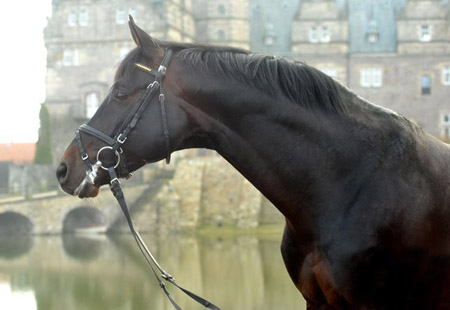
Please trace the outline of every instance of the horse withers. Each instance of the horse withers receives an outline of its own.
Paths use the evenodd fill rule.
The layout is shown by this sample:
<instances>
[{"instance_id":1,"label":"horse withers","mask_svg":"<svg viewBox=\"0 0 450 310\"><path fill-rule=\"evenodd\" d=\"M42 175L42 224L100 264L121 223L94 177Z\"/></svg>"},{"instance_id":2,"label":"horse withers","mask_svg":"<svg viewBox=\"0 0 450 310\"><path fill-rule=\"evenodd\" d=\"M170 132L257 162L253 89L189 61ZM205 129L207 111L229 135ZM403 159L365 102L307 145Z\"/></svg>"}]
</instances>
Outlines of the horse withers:
<instances>
[{"instance_id":1,"label":"horse withers","mask_svg":"<svg viewBox=\"0 0 450 310\"><path fill-rule=\"evenodd\" d=\"M110 182L111 174L94 164L96 156L117 176L122 177L146 164L168 158L172 152L189 148L206 148L216 150L266 196L287 219L280 249L290 277L307 301L308 309L450 309L450 147L427 134L404 117L366 101L319 71L303 63L251 53L240 49L157 41L140 28L130 19L130 29L137 47L128 54L119 66L110 91L96 113L79 132L62 157L57 170L57 177L64 191L81 198L96 196L100 186Z\"/></svg>"}]
</instances>

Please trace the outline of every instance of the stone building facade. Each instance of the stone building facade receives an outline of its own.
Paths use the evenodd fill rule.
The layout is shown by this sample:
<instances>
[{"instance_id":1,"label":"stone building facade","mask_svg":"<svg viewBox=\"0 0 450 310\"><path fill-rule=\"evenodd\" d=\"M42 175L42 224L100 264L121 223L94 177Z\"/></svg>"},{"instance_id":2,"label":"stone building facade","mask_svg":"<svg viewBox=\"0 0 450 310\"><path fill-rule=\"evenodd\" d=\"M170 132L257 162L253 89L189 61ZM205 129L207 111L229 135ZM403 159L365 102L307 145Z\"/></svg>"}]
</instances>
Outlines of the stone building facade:
<instances>
[{"instance_id":1,"label":"stone building facade","mask_svg":"<svg viewBox=\"0 0 450 310\"><path fill-rule=\"evenodd\" d=\"M450 33L449 0L291 0L278 1L260 0L94 0L53 0L53 12L44 33L48 55L47 59L46 100L52 118L54 158L59 158L77 127L91 117L109 90L116 67L127 52L134 47L127 24L129 14L133 15L139 25L158 39L186 42L197 42L229 45L242 48L248 48L256 52L293 57L316 67L335 78L358 94L375 103L395 110L414 120L435 136L450 137Z\"/></svg>"},{"instance_id":2,"label":"stone building facade","mask_svg":"<svg viewBox=\"0 0 450 310\"><path fill-rule=\"evenodd\" d=\"M192 11L192 0L174 0L162 1L136 0L132 1L114 0L54 0L52 14L44 33L45 42L47 50L46 103L49 108L53 126L53 143L55 154L54 158L59 158L67 144L74 137L74 132L79 125L87 121L95 112L101 101L105 98L113 79L115 69L121 60L135 45L131 38L128 23L128 15L132 15L140 26L145 29L158 39L188 42L192 42L195 37L195 26Z\"/></svg>"},{"instance_id":3,"label":"stone building facade","mask_svg":"<svg viewBox=\"0 0 450 310\"><path fill-rule=\"evenodd\" d=\"M225 45L241 48L249 49L249 21L248 10L249 0L193 0L193 11L196 23L196 42Z\"/></svg>"},{"instance_id":4,"label":"stone building facade","mask_svg":"<svg viewBox=\"0 0 450 310\"><path fill-rule=\"evenodd\" d=\"M402 114L416 122L433 135L447 139L450 137L450 14L450 7L447 1L437 0L371 0L367 1L351 0L303 0L300 6L299 13L295 18L292 25L292 51L296 57L332 76L348 87L357 94L376 104L384 106Z\"/></svg>"}]
</instances>

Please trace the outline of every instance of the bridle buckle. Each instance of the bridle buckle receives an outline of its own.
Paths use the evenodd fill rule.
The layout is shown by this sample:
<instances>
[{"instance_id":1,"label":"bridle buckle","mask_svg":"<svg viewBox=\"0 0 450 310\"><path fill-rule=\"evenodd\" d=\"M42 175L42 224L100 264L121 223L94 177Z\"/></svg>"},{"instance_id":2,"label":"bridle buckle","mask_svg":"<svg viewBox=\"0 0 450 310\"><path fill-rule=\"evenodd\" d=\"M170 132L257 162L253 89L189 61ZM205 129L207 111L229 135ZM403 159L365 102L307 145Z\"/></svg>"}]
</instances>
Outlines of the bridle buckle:
<instances>
[{"instance_id":1,"label":"bridle buckle","mask_svg":"<svg viewBox=\"0 0 450 310\"><path fill-rule=\"evenodd\" d=\"M122 138L122 134L123 136L122 132L117 138L118 139L116 139L118 143L122 144L126 141L128 137L124 136L126 137Z\"/></svg>"}]
</instances>

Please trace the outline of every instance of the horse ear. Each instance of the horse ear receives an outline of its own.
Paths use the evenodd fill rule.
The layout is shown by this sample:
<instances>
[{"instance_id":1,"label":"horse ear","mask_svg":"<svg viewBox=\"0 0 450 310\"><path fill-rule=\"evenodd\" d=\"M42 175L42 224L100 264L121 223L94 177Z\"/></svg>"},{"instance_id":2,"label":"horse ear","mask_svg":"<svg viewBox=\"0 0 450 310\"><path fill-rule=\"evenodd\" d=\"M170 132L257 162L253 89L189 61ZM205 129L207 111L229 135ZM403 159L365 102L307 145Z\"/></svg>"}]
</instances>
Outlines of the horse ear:
<instances>
[{"instance_id":1,"label":"horse ear","mask_svg":"<svg viewBox=\"0 0 450 310\"><path fill-rule=\"evenodd\" d=\"M130 14L129 16L129 26L131 33L133 39L137 46L142 49L142 50L146 55L151 57L154 53L155 51L159 50L159 46L158 42L154 39L147 33L139 27L136 24L132 16Z\"/></svg>"}]
</instances>

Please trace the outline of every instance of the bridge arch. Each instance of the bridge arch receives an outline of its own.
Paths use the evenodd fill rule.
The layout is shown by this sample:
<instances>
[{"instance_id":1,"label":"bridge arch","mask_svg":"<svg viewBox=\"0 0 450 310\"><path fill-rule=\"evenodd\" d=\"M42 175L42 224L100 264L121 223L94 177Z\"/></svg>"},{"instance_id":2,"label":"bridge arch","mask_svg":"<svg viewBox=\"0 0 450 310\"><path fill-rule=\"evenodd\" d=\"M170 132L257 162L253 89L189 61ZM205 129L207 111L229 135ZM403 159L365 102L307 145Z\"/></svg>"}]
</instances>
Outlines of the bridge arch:
<instances>
[{"instance_id":1,"label":"bridge arch","mask_svg":"<svg viewBox=\"0 0 450 310\"><path fill-rule=\"evenodd\" d=\"M11 211L8 211L0 214L0 235L3 236L29 235L33 233L34 228L31 220L27 217L19 213Z\"/></svg>"},{"instance_id":2,"label":"bridge arch","mask_svg":"<svg viewBox=\"0 0 450 310\"><path fill-rule=\"evenodd\" d=\"M67 213L64 219L63 224L63 233L72 233L95 232L105 232L107 228L108 224L107 218L104 213L100 210L93 207L84 206L80 206L73 209Z\"/></svg>"},{"instance_id":3,"label":"bridge arch","mask_svg":"<svg viewBox=\"0 0 450 310\"><path fill-rule=\"evenodd\" d=\"M27 253L32 247L33 243L33 239L32 235L34 231L33 224L29 218L17 212L8 211L6 212L0 213L0 258L13 259Z\"/></svg>"}]
</instances>

